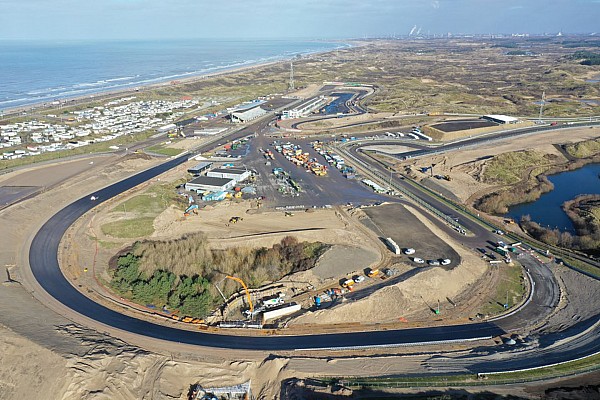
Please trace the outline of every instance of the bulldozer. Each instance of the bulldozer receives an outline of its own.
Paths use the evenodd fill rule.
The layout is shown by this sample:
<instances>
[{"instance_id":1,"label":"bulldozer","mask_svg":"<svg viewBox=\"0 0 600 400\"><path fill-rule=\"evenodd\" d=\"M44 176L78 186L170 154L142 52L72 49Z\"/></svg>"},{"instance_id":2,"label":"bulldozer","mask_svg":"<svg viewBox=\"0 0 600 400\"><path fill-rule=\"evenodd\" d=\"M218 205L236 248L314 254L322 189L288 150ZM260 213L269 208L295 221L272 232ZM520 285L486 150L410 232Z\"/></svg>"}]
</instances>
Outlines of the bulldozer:
<instances>
[{"instance_id":1,"label":"bulldozer","mask_svg":"<svg viewBox=\"0 0 600 400\"><path fill-rule=\"evenodd\" d=\"M229 223L233 223L234 224L240 221L243 221L243 218L241 217L235 216L230 218Z\"/></svg>"}]
</instances>

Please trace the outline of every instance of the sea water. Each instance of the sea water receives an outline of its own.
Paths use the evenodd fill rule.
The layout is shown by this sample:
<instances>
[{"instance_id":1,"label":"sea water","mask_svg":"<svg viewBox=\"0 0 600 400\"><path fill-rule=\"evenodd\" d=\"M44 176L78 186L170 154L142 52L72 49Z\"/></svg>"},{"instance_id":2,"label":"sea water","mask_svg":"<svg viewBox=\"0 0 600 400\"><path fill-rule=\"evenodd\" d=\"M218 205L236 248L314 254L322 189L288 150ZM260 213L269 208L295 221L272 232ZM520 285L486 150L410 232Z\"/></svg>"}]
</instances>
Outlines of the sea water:
<instances>
[{"instance_id":1,"label":"sea water","mask_svg":"<svg viewBox=\"0 0 600 400\"><path fill-rule=\"evenodd\" d=\"M64 98L84 96L105 91L135 87L227 70L233 68L294 57L298 55L326 51L348 46L338 42L278 40L230 40L199 39L193 40L135 41L49 41L45 42L15 41L0 41L0 110L38 103L49 102Z\"/></svg>"}]
</instances>

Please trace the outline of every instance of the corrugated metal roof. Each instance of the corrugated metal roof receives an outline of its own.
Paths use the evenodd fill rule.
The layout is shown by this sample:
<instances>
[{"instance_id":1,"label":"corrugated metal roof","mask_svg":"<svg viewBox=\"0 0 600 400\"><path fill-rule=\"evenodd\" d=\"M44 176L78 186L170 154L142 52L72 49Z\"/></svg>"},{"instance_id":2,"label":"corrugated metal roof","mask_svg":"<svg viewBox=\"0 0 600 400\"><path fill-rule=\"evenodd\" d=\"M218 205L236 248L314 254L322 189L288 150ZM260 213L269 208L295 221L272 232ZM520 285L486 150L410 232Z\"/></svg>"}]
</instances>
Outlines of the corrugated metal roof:
<instances>
[{"instance_id":1,"label":"corrugated metal roof","mask_svg":"<svg viewBox=\"0 0 600 400\"><path fill-rule=\"evenodd\" d=\"M211 166L214 163L210 162L202 162L189 169L187 170L201 170Z\"/></svg>"},{"instance_id":2,"label":"corrugated metal roof","mask_svg":"<svg viewBox=\"0 0 600 400\"><path fill-rule=\"evenodd\" d=\"M233 113L243 112L263 104L267 102L264 100L256 100L251 102L239 105L227 110Z\"/></svg>"},{"instance_id":3,"label":"corrugated metal roof","mask_svg":"<svg viewBox=\"0 0 600 400\"><path fill-rule=\"evenodd\" d=\"M240 175L246 172L247 172L247 170L239 168L216 168L211 171L213 173L220 173L235 174Z\"/></svg>"},{"instance_id":4,"label":"corrugated metal roof","mask_svg":"<svg viewBox=\"0 0 600 400\"><path fill-rule=\"evenodd\" d=\"M211 177L205 176L201 176L199 177L194 179L187 183L192 184L204 185L217 186L223 186L227 184L233 180L228 178Z\"/></svg>"},{"instance_id":5,"label":"corrugated metal roof","mask_svg":"<svg viewBox=\"0 0 600 400\"><path fill-rule=\"evenodd\" d=\"M259 117L266 114L267 112L261 108L259 107L254 107L254 108L241 112L233 112L231 115L238 119L245 121L248 121Z\"/></svg>"}]
</instances>

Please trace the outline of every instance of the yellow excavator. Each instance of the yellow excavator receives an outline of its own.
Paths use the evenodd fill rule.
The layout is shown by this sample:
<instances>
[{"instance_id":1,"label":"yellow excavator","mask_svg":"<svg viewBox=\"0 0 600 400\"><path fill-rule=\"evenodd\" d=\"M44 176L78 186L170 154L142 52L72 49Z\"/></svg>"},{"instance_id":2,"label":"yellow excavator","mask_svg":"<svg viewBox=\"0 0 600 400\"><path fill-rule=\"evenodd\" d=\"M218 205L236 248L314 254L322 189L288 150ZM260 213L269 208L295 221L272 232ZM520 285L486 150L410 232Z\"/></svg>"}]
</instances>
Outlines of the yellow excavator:
<instances>
[{"instance_id":1,"label":"yellow excavator","mask_svg":"<svg viewBox=\"0 0 600 400\"><path fill-rule=\"evenodd\" d=\"M250 294L248 288L242 279L232 276L226 276L227 279L230 279L235 281L241 284L242 287L244 288L247 299L250 309L250 313L252 313L254 309Z\"/></svg>"}]
</instances>

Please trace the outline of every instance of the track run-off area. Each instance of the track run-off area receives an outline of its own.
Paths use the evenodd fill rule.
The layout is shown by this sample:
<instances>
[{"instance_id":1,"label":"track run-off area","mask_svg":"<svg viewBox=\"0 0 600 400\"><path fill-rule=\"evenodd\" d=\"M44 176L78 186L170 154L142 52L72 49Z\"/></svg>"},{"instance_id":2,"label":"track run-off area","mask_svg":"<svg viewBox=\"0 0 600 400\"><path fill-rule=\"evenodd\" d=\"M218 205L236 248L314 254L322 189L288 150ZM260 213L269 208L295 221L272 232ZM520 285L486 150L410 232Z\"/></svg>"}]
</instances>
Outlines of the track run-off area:
<instances>
[{"instance_id":1,"label":"track run-off area","mask_svg":"<svg viewBox=\"0 0 600 400\"><path fill-rule=\"evenodd\" d=\"M531 297L518 311L493 321L467 324L405 329L291 336L281 334L270 336L241 336L184 330L157 324L120 313L95 302L76 289L62 274L58 260L58 253L61 240L68 228L83 215L102 203L187 161L197 153L208 150L211 145L207 144L193 153L186 153L85 196L61 209L42 226L33 239L29 251L29 266L38 284L51 296L66 307L87 318L119 330L146 337L185 344L216 348L267 351L279 351L341 349L356 349L449 343L482 340L503 335L515 329L534 315L549 310L560 294L557 285L547 266L531 260L526 263L529 271ZM561 362L600 352L600 319L597 315L558 335L555 340L562 340L559 346L538 347L525 350L508 360L495 360L483 355L479 358L475 355L464 359L465 367L474 372L496 371L536 367L552 363ZM445 205L424 192L419 191L414 194L433 207L444 212ZM412 155L417 156L430 152L449 151L467 144L463 142L442 146L429 150L418 150ZM490 233L476 223L468 220L466 228L481 240ZM549 129L548 127L535 127L519 134L529 134ZM415 191L406 184L405 189ZM244 136L242 131L234 136ZM518 133L510 131L509 137ZM566 337L574 337L569 342ZM549 337L548 342L555 341Z\"/></svg>"}]
</instances>

